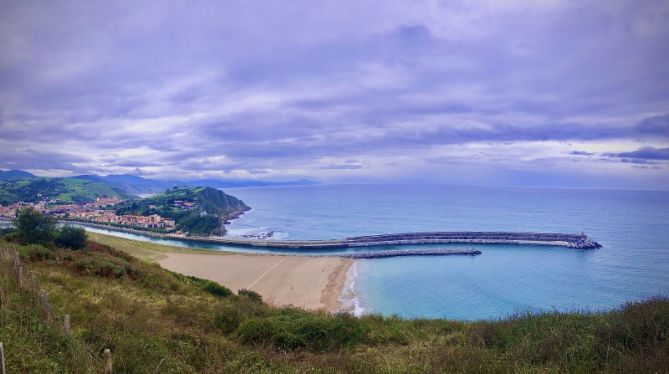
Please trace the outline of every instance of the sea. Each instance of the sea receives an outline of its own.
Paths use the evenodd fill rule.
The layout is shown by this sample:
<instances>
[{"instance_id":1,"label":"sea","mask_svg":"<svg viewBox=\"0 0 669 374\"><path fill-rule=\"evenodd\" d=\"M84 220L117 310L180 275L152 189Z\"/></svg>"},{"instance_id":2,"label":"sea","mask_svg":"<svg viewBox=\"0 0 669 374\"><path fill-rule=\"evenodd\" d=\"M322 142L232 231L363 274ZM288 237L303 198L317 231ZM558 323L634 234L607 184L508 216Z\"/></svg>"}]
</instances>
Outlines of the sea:
<instances>
[{"instance_id":1,"label":"sea","mask_svg":"<svg viewBox=\"0 0 669 374\"><path fill-rule=\"evenodd\" d=\"M230 236L254 236L272 234L272 239L328 239L373 234L426 231L505 231L583 233L602 244L603 248L586 250L530 245L485 245L469 244L421 246L435 248L474 248L483 252L477 256L438 256L359 259L349 270L342 301L357 314L394 315L407 318L444 318L462 320L498 319L518 314L552 311L601 311L619 307L625 303L660 296L669 296L669 192L550 188L446 186L440 185L312 185L301 186L225 189L253 208L227 226ZM252 249L152 238L126 233L114 233L132 238L182 246L204 246L213 250L276 252L287 254L305 254L297 251ZM308 254L325 255L343 251L317 251ZM380 247L384 250L398 247Z\"/></svg>"}]
</instances>

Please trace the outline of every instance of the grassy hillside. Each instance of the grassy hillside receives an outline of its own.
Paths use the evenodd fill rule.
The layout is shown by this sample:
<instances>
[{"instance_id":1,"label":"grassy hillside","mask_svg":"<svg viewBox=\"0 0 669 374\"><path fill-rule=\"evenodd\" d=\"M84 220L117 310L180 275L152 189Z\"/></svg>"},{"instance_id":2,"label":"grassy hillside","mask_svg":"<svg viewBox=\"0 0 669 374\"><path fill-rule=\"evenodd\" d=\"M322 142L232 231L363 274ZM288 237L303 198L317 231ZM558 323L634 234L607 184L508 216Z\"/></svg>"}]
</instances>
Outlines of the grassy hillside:
<instances>
[{"instance_id":1,"label":"grassy hillside","mask_svg":"<svg viewBox=\"0 0 669 374\"><path fill-rule=\"evenodd\" d=\"M177 225L177 229L196 235L207 235L214 234L221 235L225 232L224 221L249 209L242 201L219 190L207 187L185 187L179 188L175 187L155 196L122 204L117 207L117 214L136 214L145 215L156 214L174 219ZM192 203L192 208L178 207L174 205L178 201Z\"/></svg>"},{"instance_id":2,"label":"grassy hillside","mask_svg":"<svg viewBox=\"0 0 669 374\"><path fill-rule=\"evenodd\" d=\"M287 308L273 308L258 301L254 294L234 294L217 284L172 273L104 245L91 243L87 250L78 252L34 245L22 246L0 240L0 340L4 345L9 373L28 372L101 372L103 350L108 347L113 353L115 372L134 373L174 372L235 373L305 372L400 373L458 372L666 372L669 368L669 301L661 299L626 305L622 309L608 313L522 315L500 321L467 323L443 320L407 320L369 316L358 319L345 315L332 316ZM36 273L36 285L31 284L27 275L24 290L18 290L10 254L20 252L24 274ZM41 298L37 290L46 290L51 308L51 325L46 322ZM64 314L71 315L72 331L70 336L63 333L62 322Z\"/></svg>"},{"instance_id":3,"label":"grassy hillside","mask_svg":"<svg viewBox=\"0 0 669 374\"><path fill-rule=\"evenodd\" d=\"M29 179L36 178L33 174L23 171L19 170L15 170L1 171L0 169L0 180L16 180Z\"/></svg>"},{"instance_id":4,"label":"grassy hillside","mask_svg":"<svg viewBox=\"0 0 669 374\"><path fill-rule=\"evenodd\" d=\"M9 204L20 201L34 202L40 199L40 195L52 199L57 199L65 203L76 203L94 201L96 197L101 196L125 198L132 197L129 194L119 189L114 188L102 182L75 178L29 178L31 179L7 180L0 180L0 204Z\"/></svg>"}]
</instances>

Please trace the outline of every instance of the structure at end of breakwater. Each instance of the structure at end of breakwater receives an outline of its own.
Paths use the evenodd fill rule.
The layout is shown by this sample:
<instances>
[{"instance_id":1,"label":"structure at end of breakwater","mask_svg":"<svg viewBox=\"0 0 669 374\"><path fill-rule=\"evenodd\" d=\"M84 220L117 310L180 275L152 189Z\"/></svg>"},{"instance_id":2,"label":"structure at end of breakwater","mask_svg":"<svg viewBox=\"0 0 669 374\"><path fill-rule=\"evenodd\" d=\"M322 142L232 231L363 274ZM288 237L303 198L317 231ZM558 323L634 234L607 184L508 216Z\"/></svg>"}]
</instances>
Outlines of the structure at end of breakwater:
<instances>
[{"instance_id":1,"label":"structure at end of breakwater","mask_svg":"<svg viewBox=\"0 0 669 374\"><path fill-rule=\"evenodd\" d=\"M356 259L368 259L405 256L435 256L458 255L467 255L472 256L479 255L483 252L473 249L427 249L423 250L419 249L400 250L396 249L394 250L380 250L358 253L345 254L340 256L341 257Z\"/></svg>"},{"instance_id":2,"label":"structure at end of breakwater","mask_svg":"<svg viewBox=\"0 0 669 374\"><path fill-rule=\"evenodd\" d=\"M569 248L584 249L588 249L601 248L602 246L601 244L591 239L582 233L578 239L570 241L567 246Z\"/></svg>"}]
</instances>

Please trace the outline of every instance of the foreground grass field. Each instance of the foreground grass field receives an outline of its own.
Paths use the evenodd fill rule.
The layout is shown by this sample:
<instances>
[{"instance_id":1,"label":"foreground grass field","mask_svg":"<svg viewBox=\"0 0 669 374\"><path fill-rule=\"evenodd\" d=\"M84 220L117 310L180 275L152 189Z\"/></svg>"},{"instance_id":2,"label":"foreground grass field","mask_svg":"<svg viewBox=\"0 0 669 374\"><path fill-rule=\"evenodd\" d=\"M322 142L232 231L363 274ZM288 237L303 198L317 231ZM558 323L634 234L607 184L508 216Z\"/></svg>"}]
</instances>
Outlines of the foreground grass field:
<instances>
[{"instance_id":1,"label":"foreground grass field","mask_svg":"<svg viewBox=\"0 0 669 374\"><path fill-rule=\"evenodd\" d=\"M134 373L242 372L253 373L288 372L414 373L437 372L593 372L649 373L669 371L669 300L661 299L626 305L619 310L607 313L554 313L518 316L500 321L467 323L443 320L407 320L369 316L357 319L347 315L329 315L267 306L252 292L233 292L212 282L178 275L105 245L91 242L86 250L76 251L37 245L24 246L0 240L0 341L4 344L8 373L102 372L102 352L107 348L112 351L115 372ZM13 255L16 250L22 261L23 289L18 286ZM62 320L65 313L71 316L72 333L64 333ZM46 315L42 290L47 293L49 306Z\"/></svg>"}]
</instances>

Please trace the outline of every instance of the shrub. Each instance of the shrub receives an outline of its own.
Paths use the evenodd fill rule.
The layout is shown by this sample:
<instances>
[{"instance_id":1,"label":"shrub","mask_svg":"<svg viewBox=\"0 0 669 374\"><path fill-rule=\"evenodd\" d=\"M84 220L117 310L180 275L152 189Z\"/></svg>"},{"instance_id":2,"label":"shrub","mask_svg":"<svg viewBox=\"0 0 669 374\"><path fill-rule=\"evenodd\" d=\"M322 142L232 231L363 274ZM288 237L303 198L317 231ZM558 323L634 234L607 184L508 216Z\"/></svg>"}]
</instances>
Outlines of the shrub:
<instances>
[{"instance_id":1,"label":"shrub","mask_svg":"<svg viewBox=\"0 0 669 374\"><path fill-rule=\"evenodd\" d=\"M87 238L84 228L67 225L57 231L55 240L56 244L62 247L67 247L76 250L82 249L86 246L86 242Z\"/></svg>"},{"instance_id":2,"label":"shrub","mask_svg":"<svg viewBox=\"0 0 669 374\"><path fill-rule=\"evenodd\" d=\"M226 333L230 333L235 331L241 323L242 319L242 314L239 309L232 306L226 306L216 313L214 320L214 326L220 330Z\"/></svg>"},{"instance_id":3,"label":"shrub","mask_svg":"<svg viewBox=\"0 0 669 374\"><path fill-rule=\"evenodd\" d=\"M53 251L39 244L31 244L33 245L24 246L20 247L19 250L21 257L30 259L32 261L42 261L55 258Z\"/></svg>"},{"instance_id":4,"label":"shrub","mask_svg":"<svg viewBox=\"0 0 669 374\"><path fill-rule=\"evenodd\" d=\"M192 276L188 276L188 279L192 281L199 287L206 292L215 296L223 298L227 297L232 295L232 291L225 287L218 284L218 283L211 281Z\"/></svg>"},{"instance_id":5,"label":"shrub","mask_svg":"<svg viewBox=\"0 0 669 374\"><path fill-rule=\"evenodd\" d=\"M217 283L208 280L202 288L204 291L209 293L215 296L223 298L232 295L232 291L225 287L220 285Z\"/></svg>"},{"instance_id":6,"label":"shrub","mask_svg":"<svg viewBox=\"0 0 669 374\"><path fill-rule=\"evenodd\" d=\"M80 274L114 278L119 278L129 273L131 269L128 263L124 260L103 254L96 254L96 255L83 258L75 262L75 267Z\"/></svg>"},{"instance_id":7,"label":"shrub","mask_svg":"<svg viewBox=\"0 0 669 374\"><path fill-rule=\"evenodd\" d=\"M325 351L337 348L350 347L365 340L366 330L362 324L352 316L345 314L333 316L320 315L292 309L285 309L278 315L267 318L251 318L241 323L236 333L239 340L248 344L269 344L279 349L288 350L303 348L313 351Z\"/></svg>"},{"instance_id":8,"label":"shrub","mask_svg":"<svg viewBox=\"0 0 669 374\"><path fill-rule=\"evenodd\" d=\"M237 294L241 297L243 297L255 302L261 303L262 301L262 296L256 292L251 290L244 289L240 289Z\"/></svg>"},{"instance_id":9,"label":"shrub","mask_svg":"<svg viewBox=\"0 0 669 374\"><path fill-rule=\"evenodd\" d=\"M43 243L48 242L52 238L55 225L54 221L49 217L44 215L32 208L27 208L23 209L19 209L16 214L16 218L12 222L16 228L18 238L25 243Z\"/></svg>"},{"instance_id":10,"label":"shrub","mask_svg":"<svg viewBox=\"0 0 669 374\"><path fill-rule=\"evenodd\" d=\"M6 227L8 228L0 228L0 237L2 237L6 239L11 239L16 233L16 229L11 227Z\"/></svg>"}]
</instances>

